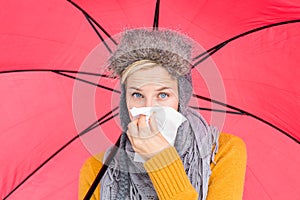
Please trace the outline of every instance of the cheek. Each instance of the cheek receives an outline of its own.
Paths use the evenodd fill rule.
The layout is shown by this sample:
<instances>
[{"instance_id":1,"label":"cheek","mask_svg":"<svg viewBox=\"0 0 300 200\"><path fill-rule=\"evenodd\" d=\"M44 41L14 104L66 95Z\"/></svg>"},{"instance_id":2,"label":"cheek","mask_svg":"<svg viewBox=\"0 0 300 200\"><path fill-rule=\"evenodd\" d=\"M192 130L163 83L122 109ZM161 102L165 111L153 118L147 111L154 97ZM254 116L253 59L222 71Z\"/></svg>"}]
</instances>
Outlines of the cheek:
<instances>
[{"instance_id":1,"label":"cheek","mask_svg":"<svg viewBox=\"0 0 300 200\"><path fill-rule=\"evenodd\" d=\"M144 101L141 97L141 100L140 98L136 98L129 96L131 97L126 98L126 100L127 108L130 109L134 107L142 107L146 106L144 105Z\"/></svg>"},{"instance_id":2,"label":"cheek","mask_svg":"<svg viewBox=\"0 0 300 200\"><path fill-rule=\"evenodd\" d=\"M176 99L174 100L173 100L170 106L171 107L177 111L178 111L178 103L179 103L177 99Z\"/></svg>"},{"instance_id":3,"label":"cheek","mask_svg":"<svg viewBox=\"0 0 300 200\"><path fill-rule=\"evenodd\" d=\"M177 111L178 111L178 103L179 103L177 98L171 98L166 101L164 102L161 102L161 106L166 106L171 107Z\"/></svg>"},{"instance_id":4,"label":"cheek","mask_svg":"<svg viewBox=\"0 0 300 200\"><path fill-rule=\"evenodd\" d=\"M130 102L131 102L129 98L126 96L126 102L127 108L131 108Z\"/></svg>"},{"instance_id":5,"label":"cheek","mask_svg":"<svg viewBox=\"0 0 300 200\"><path fill-rule=\"evenodd\" d=\"M126 102L127 108L128 110L132 108L133 107L135 106L133 104L132 106L132 102L128 96L127 94L126 96Z\"/></svg>"},{"instance_id":6,"label":"cheek","mask_svg":"<svg viewBox=\"0 0 300 200\"><path fill-rule=\"evenodd\" d=\"M170 100L169 105L170 103L169 107L171 107L177 111L178 111L179 107L178 105L179 105L178 93L177 90L175 94L174 92L171 99L170 97Z\"/></svg>"}]
</instances>

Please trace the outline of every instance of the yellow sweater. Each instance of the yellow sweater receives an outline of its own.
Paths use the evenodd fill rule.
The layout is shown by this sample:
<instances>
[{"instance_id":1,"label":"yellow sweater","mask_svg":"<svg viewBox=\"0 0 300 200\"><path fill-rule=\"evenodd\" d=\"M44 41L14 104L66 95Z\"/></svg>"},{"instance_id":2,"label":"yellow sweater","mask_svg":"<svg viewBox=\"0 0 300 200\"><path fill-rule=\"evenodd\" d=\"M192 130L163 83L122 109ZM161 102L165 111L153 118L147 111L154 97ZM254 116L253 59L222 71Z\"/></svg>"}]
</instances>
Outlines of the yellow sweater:
<instances>
[{"instance_id":1,"label":"yellow sweater","mask_svg":"<svg viewBox=\"0 0 300 200\"><path fill-rule=\"evenodd\" d=\"M244 142L239 138L229 134L221 133L219 140L219 150L215 157L216 164L211 164L212 173L209 182L209 186L207 200L241 200L242 198L246 165L246 148ZM177 152L173 146L164 150L144 163L144 166L150 177L159 199L164 200L179 200L183 199L188 200L193 200L198 198L198 194L193 187L185 173L183 165ZM88 159L81 168L79 183L79 200L83 199L93 181L102 166L103 153ZM100 200L100 186L98 186L95 191L91 199L96 200ZM168 163L167 166L162 167L162 163Z\"/></svg>"}]
</instances>

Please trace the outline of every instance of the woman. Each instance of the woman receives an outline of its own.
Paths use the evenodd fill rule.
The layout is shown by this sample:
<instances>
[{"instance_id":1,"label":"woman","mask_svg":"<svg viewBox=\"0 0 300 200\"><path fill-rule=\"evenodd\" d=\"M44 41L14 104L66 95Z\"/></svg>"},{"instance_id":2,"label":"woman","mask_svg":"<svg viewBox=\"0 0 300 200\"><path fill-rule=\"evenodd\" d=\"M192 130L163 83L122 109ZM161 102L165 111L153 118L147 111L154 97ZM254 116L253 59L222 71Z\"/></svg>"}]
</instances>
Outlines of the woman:
<instances>
[{"instance_id":1,"label":"woman","mask_svg":"<svg viewBox=\"0 0 300 200\"><path fill-rule=\"evenodd\" d=\"M94 194L93 199L204 199L233 200L242 199L246 162L246 149L242 140L235 136L218 132L216 128L208 126L204 119L196 112L189 108L188 104L192 94L191 69L190 61L192 48L191 41L184 36L175 32L166 30L160 31L149 31L145 29L126 31L123 35L120 43L110 60L110 69L120 77L121 82L120 117L122 129L127 133L122 136L120 149L114 159L100 183ZM110 151L110 150L87 160L83 166L80 173L79 199L83 198L90 186ZM158 114L161 110L165 111L165 127L177 116L183 116L185 120L179 121L173 133L169 133L160 123ZM138 116L133 115L133 108L145 109L150 108L158 111L151 113L150 117L141 111ZM171 134L176 138L173 142L167 134Z\"/></svg>"}]
</instances>

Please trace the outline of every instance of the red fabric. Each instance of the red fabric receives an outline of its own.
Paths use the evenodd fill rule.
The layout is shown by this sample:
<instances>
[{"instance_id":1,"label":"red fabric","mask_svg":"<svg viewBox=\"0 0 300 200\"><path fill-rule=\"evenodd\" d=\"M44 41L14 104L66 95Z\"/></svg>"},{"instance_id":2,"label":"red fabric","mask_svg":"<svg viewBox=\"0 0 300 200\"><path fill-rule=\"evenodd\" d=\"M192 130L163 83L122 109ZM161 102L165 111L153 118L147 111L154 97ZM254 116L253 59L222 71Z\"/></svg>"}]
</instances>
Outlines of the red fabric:
<instances>
[{"instance_id":1,"label":"red fabric","mask_svg":"<svg viewBox=\"0 0 300 200\"><path fill-rule=\"evenodd\" d=\"M95 120L112 109L118 102L111 103L112 93L116 100L118 95L99 88L96 89L95 100L96 115L89 118L89 109L81 112L86 112L85 121L78 123L77 108L90 103L86 98L73 100L75 95L86 97L85 93L76 93L77 81L51 72L0 73L1 110L0 139L2 143L0 147L0 178L1 198L3 198L26 177L51 155ZM300 23L292 23L263 30L233 41L212 56L223 80L226 93L226 103L251 113L271 123L299 140L300 136L299 108L300 100L299 85ZM60 0L46 1L29 0L27 1L1 1L0 14L1 23L0 30L0 71L35 69L79 70L84 60L100 41L95 33L82 14L68 2ZM234 36L255 28L270 24L289 20L300 19L300 3L296 0L284 1L251 0L238 1L234 0L212 1L197 0L189 1L171 1L163 0L160 5L159 26L179 30L187 34L207 49ZM298 170L300 160L297 154L300 150L298 144L278 131L259 121L248 116L227 114L223 131L243 137L248 149L248 159L244 199L296 199L299 195L296 187L300 185ZM56 198L76 199L79 169L85 159L92 153L104 150L108 144L107 139L115 141L120 132L116 121L111 121L89 133L66 148L43 167L10 196L10 199L52 199ZM152 27L155 1L138 1L124 0L94 2L76 1L112 35L119 33L125 28L144 27ZM204 83L194 74L196 90L198 94L211 97ZM102 84L113 87L117 81L107 81L100 79ZM211 114L207 111L200 112L210 121ZM84 91L95 90L95 86L86 85ZM199 71L205 70L204 63L198 66ZM82 78L97 81L85 74ZM200 100L200 106L211 105Z\"/></svg>"}]
</instances>

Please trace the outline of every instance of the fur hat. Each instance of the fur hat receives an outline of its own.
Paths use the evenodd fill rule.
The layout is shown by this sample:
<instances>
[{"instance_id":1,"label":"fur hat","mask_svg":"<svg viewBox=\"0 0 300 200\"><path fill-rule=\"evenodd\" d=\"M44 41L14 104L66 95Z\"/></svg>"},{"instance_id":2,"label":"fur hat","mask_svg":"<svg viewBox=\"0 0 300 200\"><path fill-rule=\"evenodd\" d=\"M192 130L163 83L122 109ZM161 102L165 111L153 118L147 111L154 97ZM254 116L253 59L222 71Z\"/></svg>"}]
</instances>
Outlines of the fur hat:
<instances>
[{"instance_id":1,"label":"fur hat","mask_svg":"<svg viewBox=\"0 0 300 200\"><path fill-rule=\"evenodd\" d=\"M110 64L109 66L109 70L113 71L113 75L122 76L122 72L129 66L137 61L144 60L148 60L153 61L158 64L166 68L171 75L176 77L189 74L191 69L190 60L191 62L191 54L192 44L191 40L187 37L174 31L168 30L161 30L155 31L144 29L134 29L123 32L120 43L115 51L109 60Z\"/></svg>"},{"instance_id":2,"label":"fur hat","mask_svg":"<svg viewBox=\"0 0 300 200\"><path fill-rule=\"evenodd\" d=\"M161 65L163 67L173 76L177 78L178 83L179 101L179 112L185 115L188 103L192 95L193 87L192 89L191 66L190 62L191 60L192 40L185 36L174 31L168 30L158 30L154 31L145 29L136 29L123 32L120 43L110 59L110 65L109 69L113 71L115 75L122 77L123 71L134 63L143 60L149 60ZM120 119L123 132L127 130L127 126L130 121L129 114L127 110L126 102L125 85L121 84L120 111Z\"/></svg>"}]
</instances>

